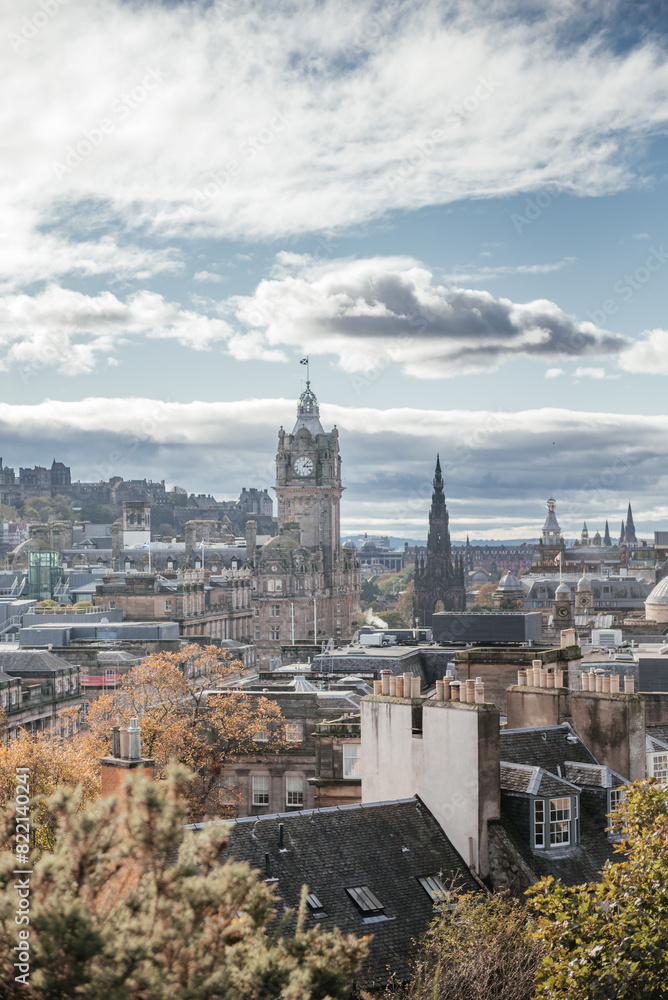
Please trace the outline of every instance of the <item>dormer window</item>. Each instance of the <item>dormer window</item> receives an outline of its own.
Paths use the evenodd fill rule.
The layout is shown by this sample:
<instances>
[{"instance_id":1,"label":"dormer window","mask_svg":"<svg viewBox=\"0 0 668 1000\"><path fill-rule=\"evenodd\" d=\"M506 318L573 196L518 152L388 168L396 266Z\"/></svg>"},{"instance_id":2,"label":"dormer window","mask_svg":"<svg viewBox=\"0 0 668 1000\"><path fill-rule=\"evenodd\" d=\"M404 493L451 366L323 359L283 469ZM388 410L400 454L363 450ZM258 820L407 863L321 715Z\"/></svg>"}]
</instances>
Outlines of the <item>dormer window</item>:
<instances>
[{"instance_id":1,"label":"dormer window","mask_svg":"<svg viewBox=\"0 0 668 1000\"><path fill-rule=\"evenodd\" d=\"M566 796L552 799L535 799L533 805L533 845L538 850L565 847L576 844L579 840L578 807L578 796Z\"/></svg>"}]
</instances>

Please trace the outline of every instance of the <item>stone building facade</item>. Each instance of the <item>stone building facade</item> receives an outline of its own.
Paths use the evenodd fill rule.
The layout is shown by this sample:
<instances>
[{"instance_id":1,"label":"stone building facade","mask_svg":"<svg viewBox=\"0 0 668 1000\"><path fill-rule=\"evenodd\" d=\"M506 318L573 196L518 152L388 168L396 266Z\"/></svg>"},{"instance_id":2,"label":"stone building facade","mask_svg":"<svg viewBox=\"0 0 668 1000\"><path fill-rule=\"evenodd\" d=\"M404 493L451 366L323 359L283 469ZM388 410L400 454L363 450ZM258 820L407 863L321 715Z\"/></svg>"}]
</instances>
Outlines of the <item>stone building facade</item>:
<instances>
[{"instance_id":1,"label":"stone building facade","mask_svg":"<svg viewBox=\"0 0 668 1000\"><path fill-rule=\"evenodd\" d=\"M247 545L248 564L253 570L253 640L257 647L261 663L267 663L272 655L280 655L282 643L302 641L350 640L355 629L361 581L359 567L353 550L340 546L341 461L337 428L326 434L321 424L317 400L308 383L298 403L297 419L291 435L279 428L275 491L278 499L278 535L256 549Z\"/></svg>"}]
</instances>

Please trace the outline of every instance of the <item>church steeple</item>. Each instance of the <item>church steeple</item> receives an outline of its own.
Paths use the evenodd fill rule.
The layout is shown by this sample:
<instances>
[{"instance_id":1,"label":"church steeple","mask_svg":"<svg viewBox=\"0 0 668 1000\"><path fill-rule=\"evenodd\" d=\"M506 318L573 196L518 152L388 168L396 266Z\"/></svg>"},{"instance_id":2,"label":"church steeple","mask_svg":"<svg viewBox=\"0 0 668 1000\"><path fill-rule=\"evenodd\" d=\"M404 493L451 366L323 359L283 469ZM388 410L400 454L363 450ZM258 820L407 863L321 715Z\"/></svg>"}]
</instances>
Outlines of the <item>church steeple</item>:
<instances>
[{"instance_id":1,"label":"church steeple","mask_svg":"<svg viewBox=\"0 0 668 1000\"><path fill-rule=\"evenodd\" d=\"M626 544L637 544L637 540L631 506L629 501L625 531Z\"/></svg>"},{"instance_id":2,"label":"church steeple","mask_svg":"<svg viewBox=\"0 0 668 1000\"><path fill-rule=\"evenodd\" d=\"M604 540L603 542L604 546L610 547L612 543L611 542L608 520L606 518L605 527Z\"/></svg>"},{"instance_id":3,"label":"church steeple","mask_svg":"<svg viewBox=\"0 0 668 1000\"><path fill-rule=\"evenodd\" d=\"M625 534L625 529L624 522L622 519L621 526L619 545L621 546L625 544L626 543Z\"/></svg>"}]
</instances>

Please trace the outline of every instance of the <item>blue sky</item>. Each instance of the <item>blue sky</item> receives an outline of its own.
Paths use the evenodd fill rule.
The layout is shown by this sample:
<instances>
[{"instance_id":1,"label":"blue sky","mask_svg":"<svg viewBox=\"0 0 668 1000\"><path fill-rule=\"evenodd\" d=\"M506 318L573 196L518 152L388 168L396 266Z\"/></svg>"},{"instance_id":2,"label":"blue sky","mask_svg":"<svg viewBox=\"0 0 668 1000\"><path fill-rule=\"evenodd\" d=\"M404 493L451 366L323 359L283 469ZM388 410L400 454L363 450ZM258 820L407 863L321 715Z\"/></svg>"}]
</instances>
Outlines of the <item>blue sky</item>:
<instances>
[{"instance_id":1,"label":"blue sky","mask_svg":"<svg viewBox=\"0 0 668 1000\"><path fill-rule=\"evenodd\" d=\"M257 0L175 3L9 2L0 17L3 95L0 260L0 453L8 465L65 460L81 480L143 475L228 497L244 486L271 486L276 427L291 422L306 353L326 420L339 424L346 479L342 528L422 537L434 454L442 453L454 537L525 537L536 534L551 493L566 530L617 524L631 498L641 532L665 525L668 345L665 291L668 272L667 181L668 70L662 4L599 2L305 2L277 5Z\"/></svg>"}]
</instances>

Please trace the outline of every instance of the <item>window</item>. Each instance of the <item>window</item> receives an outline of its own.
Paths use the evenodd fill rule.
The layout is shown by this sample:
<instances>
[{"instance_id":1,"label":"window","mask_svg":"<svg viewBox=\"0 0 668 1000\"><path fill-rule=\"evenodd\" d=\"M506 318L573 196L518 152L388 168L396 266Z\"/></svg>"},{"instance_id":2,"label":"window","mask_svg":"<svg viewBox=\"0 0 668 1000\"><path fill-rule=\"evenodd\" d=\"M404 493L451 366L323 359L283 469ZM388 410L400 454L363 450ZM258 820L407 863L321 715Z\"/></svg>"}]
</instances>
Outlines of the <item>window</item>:
<instances>
[{"instance_id":1,"label":"window","mask_svg":"<svg viewBox=\"0 0 668 1000\"><path fill-rule=\"evenodd\" d=\"M656 753L648 755L648 773L650 777L654 777L659 782L664 782L668 781L668 753Z\"/></svg>"},{"instance_id":2,"label":"window","mask_svg":"<svg viewBox=\"0 0 668 1000\"><path fill-rule=\"evenodd\" d=\"M268 733L266 729L262 728L256 731L253 738L254 742L268 742Z\"/></svg>"},{"instance_id":3,"label":"window","mask_svg":"<svg viewBox=\"0 0 668 1000\"><path fill-rule=\"evenodd\" d=\"M618 788L614 788L610 790L609 800L610 804L610 812L614 811L625 800L627 789L623 786Z\"/></svg>"},{"instance_id":4,"label":"window","mask_svg":"<svg viewBox=\"0 0 668 1000\"><path fill-rule=\"evenodd\" d=\"M6 690L5 689L2 693L2 699L1 703L3 708L7 707L8 699L8 695Z\"/></svg>"},{"instance_id":5,"label":"window","mask_svg":"<svg viewBox=\"0 0 668 1000\"><path fill-rule=\"evenodd\" d=\"M170 600L165 600L165 604L164 609L167 613L172 611L172 601Z\"/></svg>"},{"instance_id":6,"label":"window","mask_svg":"<svg viewBox=\"0 0 668 1000\"><path fill-rule=\"evenodd\" d=\"M536 800L534 803L534 844L536 848L541 848L545 846L545 831L544 804L543 800Z\"/></svg>"},{"instance_id":7,"label":"window","mask_svg":"<svg viewBox=\"0 0 668 1000\"><path fill-rule=\"evenodd\" d=\"M323 910L323 905L315 893L308 893L306 900L307 904L311 910L315 911L319 911Z\"/></svg>"},{"instance_id":8,"label":"window","mask_svg":"<svg viewBox=\"0 0 668 1000\"><path fill-rule=\"evenodd\" d=\"M175 567L175 565L174 561L170 556L167 560L167 569L172 571Z\"/></svg>"},{"instance_id":9,"label":"window","mask_svg":"<svg viewBox=\"0 0 668 1000\"><path fill-rule=\"evenodd\" d=\"M280 640L280 626L276 625L272 625L270 628L270 640Z\"/></svg>"},{"instance_id":10,"label":"window","mask_svg":"<svg viewBox=\"0 0 668 1000\"><path fill-rule=\"evenodd\" d=\"M384 906L378 899L368 886L358 886L360 887L348 888L345 890L361 912L366 916L370 916L383 914L384 910Z\"/></svg>"},{"instance_id":11,"label":"window","mask_svg":"<svg viewBox=\"0 0 668 1000\"><path fill-rule=\"evenodd\" d=\"M289 806L302 806L304 801L303 789L304 785L304 780L302 776L286 776L286 804Z\"/></svg>"},{"instance_id":12,"label":"window","mask_svg":"<svg viewBox=\"0 0 668 1000\"><path fill-rule=\"evenodd\" d=\"M361 777L361 756L360 752L361 748L360 744L355 743L343 744L343 775L344 779L352 779Z\"/></svg>"},{"instance_id":13,"label":"window","mask_svg":"<svg viewBox=\"0 0 668 1000\"><path fill-rule=\"evenodd\" d=\"M446 890L439 876L434 874L433 876L418 877L418 881L428 894L434 903L442 902L445 896Z\"/></svg>"},{"instance_id":14,"label":"window","mask_svg":"<svg viewBox=\"0 0 668 1000\"><path fill-rule=\"evenodd\" d=\"M115 601L111 600L110 599L107 606L108 610L115 610L116 608Z\"/></svg>"},{"instance_id":15,"label":"window","mask_svg":"<svg viewBox=\"0 0 668 1000\"><path fill-rule=\"evenodd\" d=\"M221 789L220 800L223 805L238 805L238 799L236 792L235 775L225 775L222 780L221 785Z\"/></svg>"},{"instance_id":16,"label":"window","mask_svg":"<svg viewBox=\"0 0 668 1000\"><path fill-rule=\"evenodd\" d=\"M269 804L269 776L257 776L252 776L252 804L255 806Z\"/></svg>"},{"instance_id":17,"label":"window","mask_svg":"<svg viewBox=\"0 0 668 1000\"><path fill-rule=\"evenodd\" d=\"M302 742L303 738L303 728L301 723L286 723L285 728L285 738L286 742Z\"/></svg>"},{"instance_id":18,"label":"window","mask_svg":"<svg viewBox=\"0 0 668 1000\"><path fill-rule=\"evenodd\" d=\"M255 624L254 629L254 641L259 641L260 639L260 626Z\"/></svg>"},{"instance_id":19,"label":"window","mask_svg":"<svg viewBox=\"0 0 668 1000\"><path fill-rule=\"evenodd\" d=\"M18 690L17 688L13 688L11 694L11 703L12 705L16 705L18 701Z\"/></svg>"},{"instance_id":20,"label":"window","mask_svg":"<svg viewBox=\"0 0 668 1000\"><path fill-rule=\"evenodd\" d=\"M276 604L270 605L270 617L280 617L280 605Z\"/></svg>"},{"instance_id":21,"label":"window","mask_svg":"<svg viewBox=\"0 0 668 1000\"><path fill-rule=\"evenodd\" d=\"M341 602L337 602L337 613L341 613L342 608L341 607Z\"/></svg>"},{"instance_id":22,"label":"window","mask_svg":"<svg viewBox=\"0 0 668 1000\"><path fill-rule=\"evenodd\" d=\"M571 800L569 796L564 798L554 799L550 799L550 845L566 845L570 843Z\"/></svg>"}]
</instances>

